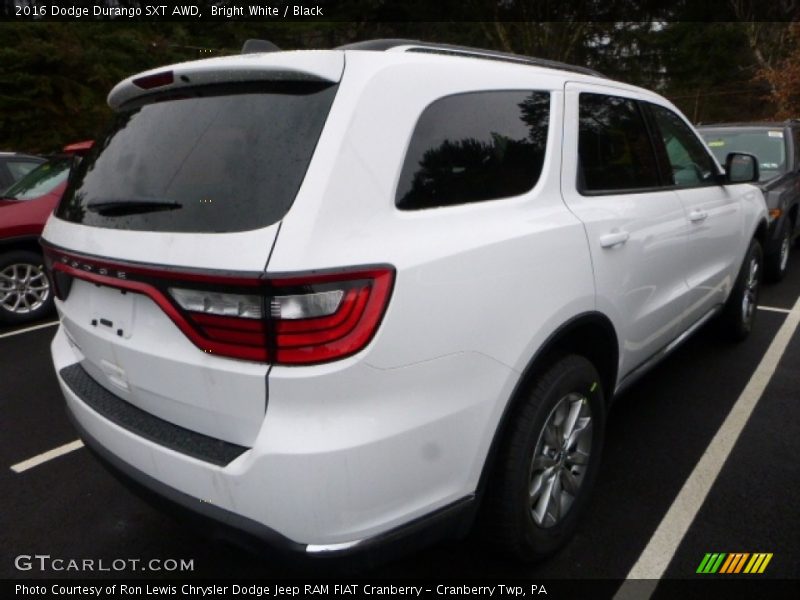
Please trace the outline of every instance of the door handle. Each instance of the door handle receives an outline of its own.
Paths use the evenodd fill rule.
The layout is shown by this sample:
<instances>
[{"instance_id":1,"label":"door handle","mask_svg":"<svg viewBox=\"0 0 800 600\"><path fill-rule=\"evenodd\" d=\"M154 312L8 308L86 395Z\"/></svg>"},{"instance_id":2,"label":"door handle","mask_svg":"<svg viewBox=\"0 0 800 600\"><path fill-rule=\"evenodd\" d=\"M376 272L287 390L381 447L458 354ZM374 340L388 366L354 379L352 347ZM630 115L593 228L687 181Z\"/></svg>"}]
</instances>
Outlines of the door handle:
<instances>
[{"instance_id":1,"label":"door handle","mask_svg":"<svg viewBox=\"0 0 800 600\"><path fill-rule=\"evenodd\" d=\"M689 220L692 222L701 222L705 220L708 216L708 212L701 210L694 210L689 213Z\"/></svg>"},{"instance_id":2,"label":"door handle","mask_svg":"<svg viewBox=\"0 0 800 600\"><path fill-rule=\"evenodd\" d=\"M627 242L630 236L627 231L615 231L602 235L599 239L601 247L606 248L611 248L622 245Z\"/></svg>"}]
</instances>

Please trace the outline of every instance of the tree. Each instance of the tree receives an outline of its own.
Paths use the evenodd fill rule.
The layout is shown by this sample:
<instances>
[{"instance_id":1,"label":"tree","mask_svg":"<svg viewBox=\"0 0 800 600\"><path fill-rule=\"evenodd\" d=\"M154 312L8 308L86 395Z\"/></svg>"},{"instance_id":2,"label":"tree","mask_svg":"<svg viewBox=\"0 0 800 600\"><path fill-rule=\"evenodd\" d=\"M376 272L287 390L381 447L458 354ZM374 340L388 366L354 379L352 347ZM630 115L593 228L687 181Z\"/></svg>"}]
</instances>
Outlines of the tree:
<instances>
[{"instance_id":1,"label":"tree","mask_svg":"<svg viewBox=\"0 0 800 600\"><path fill-rule=\"evenodd\" d=\"M758 77L768 82L770 86L770 97L777 107L776 118L781 119L795 118L800 116L800 23L792 23L789 32L789 54L774 67L767 67L758 72Z\"/></svg>"}]
</instances>

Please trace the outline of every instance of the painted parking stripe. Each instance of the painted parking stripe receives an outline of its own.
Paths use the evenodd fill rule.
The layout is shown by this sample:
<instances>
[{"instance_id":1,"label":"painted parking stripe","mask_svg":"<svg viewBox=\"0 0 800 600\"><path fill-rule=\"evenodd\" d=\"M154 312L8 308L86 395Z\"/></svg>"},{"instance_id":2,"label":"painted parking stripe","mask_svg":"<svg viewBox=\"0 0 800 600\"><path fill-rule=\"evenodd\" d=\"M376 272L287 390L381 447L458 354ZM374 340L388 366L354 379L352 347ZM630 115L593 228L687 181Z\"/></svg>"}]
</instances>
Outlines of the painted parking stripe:
<instances>
[{"instance_id":1,"label":"painted parking stripe","mask_svg":"<svg viewBox=\"0 0 800 600\"><path fill-rule=\"evenodd\" d=\"M776 312L785 314L789 314L791 311L791 309L779 308L780 307L763 306L759 305L757 308L760 310L768 311L772 312Z\"/></svg>"},{"instance_id":2,"label":"painted parking stripe","mask_svg":"<svg viewBox=\"0 0 800 600\"><path fill-rule=\"evenodd\" d=\"M50 322L24 328L1 334L0 335L0 339L17 335L53 326L58 325L59 321Z\"/></svg>"},{"instance_id":3,"label":"painted parking stripe","mask_svg":"<svg viewBox=\"0 0 800 600\"><path fill-rule=\"evenodd\" d=\"M634 580L647 579L651 593L666 570L677 549L705 500L744 427L767 386L800 323L800 298L798 298L770 345L748 383L675 499L637 561L628 573L626 580L615 596L615 600L644 597L642 583Z\"/></svg>"},{"instance_id":4,"label":"painted parking stripe","mask_svg":"<svg viewBox=\"0 0 800 600\"><path fill-rule=\"evenodd\" d=\"M33 457L24 461L11 466L11 470L17 473L21 473L54 459L79 449L85 444L80 440L76 440L56 448Z\"/></svg>"}]
</instances>

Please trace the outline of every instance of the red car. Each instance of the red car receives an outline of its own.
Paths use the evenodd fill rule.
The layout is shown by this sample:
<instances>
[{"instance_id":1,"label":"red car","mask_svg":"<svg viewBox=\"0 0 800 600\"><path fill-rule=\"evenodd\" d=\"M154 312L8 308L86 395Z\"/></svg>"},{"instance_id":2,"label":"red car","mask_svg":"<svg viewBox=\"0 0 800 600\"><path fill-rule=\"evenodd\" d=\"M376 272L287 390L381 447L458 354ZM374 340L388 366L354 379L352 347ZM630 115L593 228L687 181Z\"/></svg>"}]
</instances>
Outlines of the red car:
<instances>
[{"instance_id":1,"label":"red car","mask_svg":"<svg viewBox=\"0 0 800 600\"><path fill-rule=\"evenodd\" d=\"M92 147L92 140L66 146L61 154L51 158L31 171L0 194L0 322L15 324L35 320L52 310L53 303L50 283L44 268L38 240L47 219L58 203L66 187L70 172L75 163Z\"/></svg>"}]
</instances>

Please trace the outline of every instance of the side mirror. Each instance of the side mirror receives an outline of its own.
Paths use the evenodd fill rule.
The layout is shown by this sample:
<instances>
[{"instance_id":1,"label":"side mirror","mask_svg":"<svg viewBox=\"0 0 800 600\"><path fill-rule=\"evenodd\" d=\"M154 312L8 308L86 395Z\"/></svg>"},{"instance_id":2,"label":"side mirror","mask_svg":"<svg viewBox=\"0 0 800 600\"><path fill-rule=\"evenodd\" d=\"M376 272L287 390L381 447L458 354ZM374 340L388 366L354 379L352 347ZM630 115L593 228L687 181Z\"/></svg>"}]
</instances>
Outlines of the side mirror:
<instances>
[{"instance_id":1,"label":"side mirror","mask_svg":"<svg viewBox=\"0 0 800 600\"><path fill-rule=\"evenodd\" d=\"M725 165L726 178L728 183L746 183L757 182L760 176L757 157L751 154L736 152L732 152L727 155Z\"/></svg>"}]
</instances>

